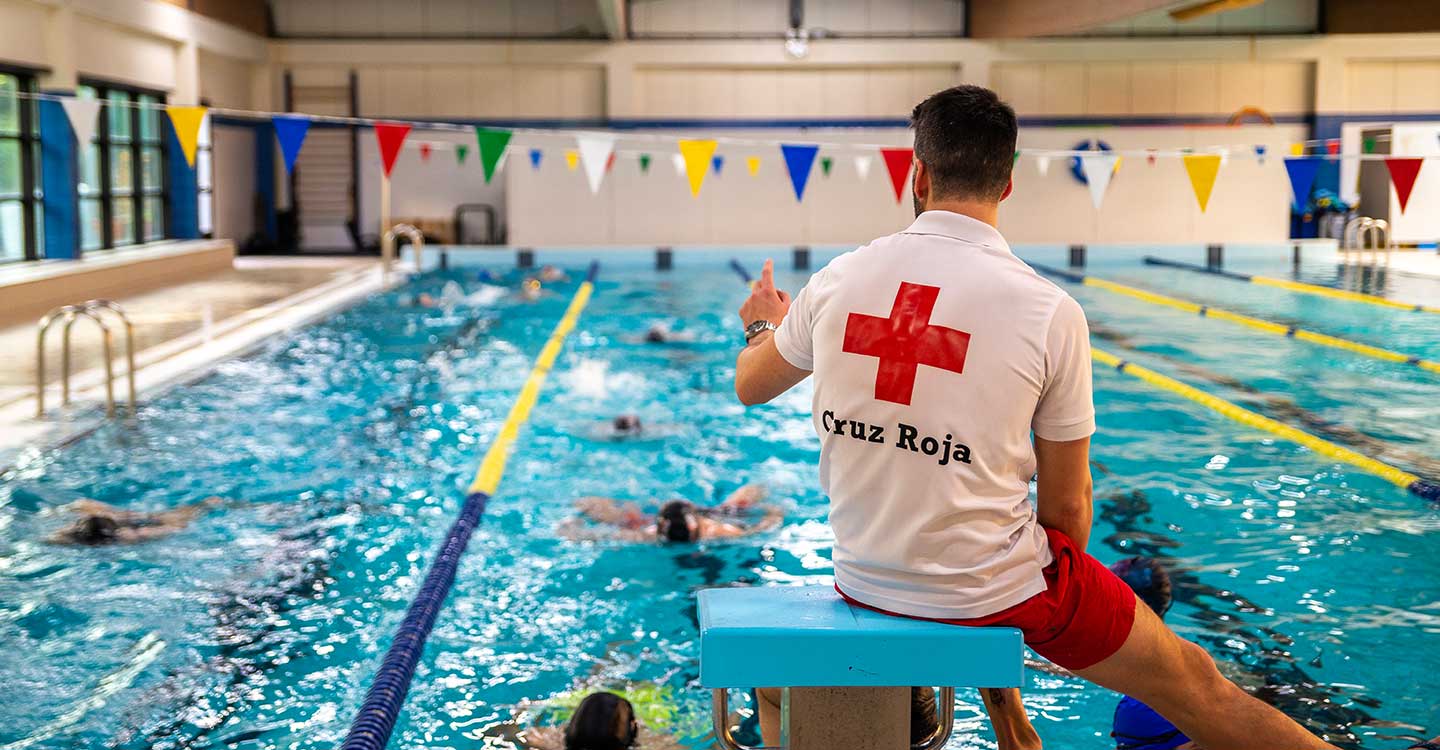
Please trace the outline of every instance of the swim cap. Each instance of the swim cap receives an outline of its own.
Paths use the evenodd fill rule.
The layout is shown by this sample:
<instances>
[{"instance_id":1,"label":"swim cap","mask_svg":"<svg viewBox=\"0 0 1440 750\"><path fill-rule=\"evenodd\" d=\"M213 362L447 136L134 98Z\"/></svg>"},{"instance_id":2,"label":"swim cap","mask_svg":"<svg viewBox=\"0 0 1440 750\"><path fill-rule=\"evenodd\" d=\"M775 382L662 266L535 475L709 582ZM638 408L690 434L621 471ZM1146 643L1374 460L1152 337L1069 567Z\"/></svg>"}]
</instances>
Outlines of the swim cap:
<instances>
[{"instance_id":1,"label":"swim cap","mask_svg":"<svg viewBox=\"0 0 1440 750\"><path fill-rule=\"evenodd\" d=\"M667 541L678 542L687 542L694 541L689 524L689 520L693 514L692 506L689 502L679 500L666 503L661 509L658 515L657 526L657 534Z\"/></svg>"},{"instance_id":2,"label":"swim cap","mask_svg":"<svg viewBox=\"0 0 1440 750\"><path fill-rule=\"evenodd\" d=\"M1163 617L1172 604L1172 589L1170 577L1162 565L1153 559L1144 557L1134 557L1115 562L1109 569L1125 582L1143 602L1149 606L1156 614Z\"/></svg>"},{"instance_id":3,"label":"swim cap","mask_svg":"<svg viewBox=\"0 0 1440 750\"><path fill-rule=\"evenodd\" d=\"M1188 737L1167 720L1148 706L1126 695L1117 706L1111 735L1115 740L1117 750L1171 750L1190 741Z\"/></svg>"}]
</instances>

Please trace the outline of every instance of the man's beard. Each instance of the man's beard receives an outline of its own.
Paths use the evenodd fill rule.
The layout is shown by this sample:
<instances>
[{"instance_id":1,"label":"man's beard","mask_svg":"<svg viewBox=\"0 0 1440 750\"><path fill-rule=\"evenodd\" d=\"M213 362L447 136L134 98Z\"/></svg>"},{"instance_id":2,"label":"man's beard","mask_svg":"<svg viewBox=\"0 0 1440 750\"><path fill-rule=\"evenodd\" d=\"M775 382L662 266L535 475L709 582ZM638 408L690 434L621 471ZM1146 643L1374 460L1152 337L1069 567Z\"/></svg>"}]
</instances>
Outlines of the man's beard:
<instances>
[{"instance_id":1,"label":"man's beard","mask_svg":"<svg viewBox=\"0 0 1440 750\"><path fill-rule=\"evenodd\" d=\"M915 194L912 185L912 202L915 215L917 218L924 212L925 208L918 196Z\"/></svg>"}]
</instances>

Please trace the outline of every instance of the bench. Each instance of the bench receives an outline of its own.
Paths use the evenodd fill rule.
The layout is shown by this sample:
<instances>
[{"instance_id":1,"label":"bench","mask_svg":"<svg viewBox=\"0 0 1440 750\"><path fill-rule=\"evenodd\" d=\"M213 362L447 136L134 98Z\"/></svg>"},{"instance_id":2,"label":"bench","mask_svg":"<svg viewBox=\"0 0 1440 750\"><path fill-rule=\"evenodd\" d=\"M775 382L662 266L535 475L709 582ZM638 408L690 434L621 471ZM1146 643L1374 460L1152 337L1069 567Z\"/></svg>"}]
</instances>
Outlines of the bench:
<instances>
[{"instance_id":1,"label":"bench","mask_svg":"<svg viewBox=\"0 0 1440 750\"><path fill-rule=\"evenodd\" d=\"M910 686L943 686L939 698L940 732L923 745L937 748L947 740L953 720L953 687L1019 687L1023 677L1023 644L1020 631L1009 628L967 628L883 615L848 604L829 586L708 589L698 594L701 643L700 681L703 687L714 690L714 727L721 746L739 749L730 732L727 688L784 687L782 745L790 750L845 747L849 750L901 750L909 747Z\"/></svg>"}]
</instances>

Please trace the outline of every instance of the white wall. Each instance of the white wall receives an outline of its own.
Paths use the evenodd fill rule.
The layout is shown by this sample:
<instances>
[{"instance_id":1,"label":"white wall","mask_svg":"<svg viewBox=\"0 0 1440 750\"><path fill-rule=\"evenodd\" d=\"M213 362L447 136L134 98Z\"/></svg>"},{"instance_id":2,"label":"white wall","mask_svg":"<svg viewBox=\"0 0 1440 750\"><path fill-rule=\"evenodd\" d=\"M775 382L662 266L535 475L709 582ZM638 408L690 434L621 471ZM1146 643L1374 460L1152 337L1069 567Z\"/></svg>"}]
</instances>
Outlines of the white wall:
<instances>
[{"instance_id":1,"label":"white wall","mask_svg":"<svg viewBox=\"0 0 1440 750\"><path fill-rule=\"evenodd\" d=\"M1390 207L1389 211L1392 239L1397 242L1433 242L1440 238L1440 191L1440 160L1434 157L1440 157L1440 122L1422 123L1397 123L1392 130L1392 153L1398 156L1429 157L1420 172L1407 205L1409 209L1402 215L1393 183L1390 190Z\"/></svg>"},{"instance_id":2,"label":"white wall","mask_svg":"<svg viewBox=\"0 0 1440 750\"><path fill-rule=\"evenodd\" d=\"M410 135L392 170L392 218L450 219L457 205L468 203L487 203L495 207L502 224L506 219L505 171L513 171L518 167L529 170L528 158L524 152L510 153L490 184L486 185L474 134L436 131L415 131ZM361 186L361 226L366 234L378 234L380 226L379 187L382 173L377 144L372 131L362 130L359 139ZM469 151L465 164L459 164L453 149L454 144L468 145ZM434 143L429 163L422 161L418 145L426 141Z\"/></svg>"},{"instance_id":3,"label":"white wall","mask_svg":"<svg viewBox=\"0 0 1440 750\"><path fill-rule=\"evenodd\" d=\"M214 152L214 237L234 239L237 245L251 235L256 229L254 200L256 195L255 170L255 138L253 129L216 126L213 130Z\"/></svg>"}]
</instances>

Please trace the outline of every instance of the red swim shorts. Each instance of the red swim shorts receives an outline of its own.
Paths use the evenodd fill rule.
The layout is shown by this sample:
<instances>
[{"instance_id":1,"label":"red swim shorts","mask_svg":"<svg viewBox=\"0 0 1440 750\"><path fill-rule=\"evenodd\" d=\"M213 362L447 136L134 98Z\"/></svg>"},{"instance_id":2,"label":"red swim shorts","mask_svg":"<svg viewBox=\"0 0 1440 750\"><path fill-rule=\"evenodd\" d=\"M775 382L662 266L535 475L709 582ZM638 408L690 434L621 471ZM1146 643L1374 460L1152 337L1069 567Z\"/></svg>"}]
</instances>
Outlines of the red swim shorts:
<instances>
[{"instance_id":1,"label":"red swim shorts","mask_svg":"<svg viewBox=\"0 0 1440 750\"><path fill-rule=\"evenodd\" d=\"M1106 567L1082 550L1064 533L1046 528L1049 544L1054 560L1043 572L1047 587L1045 591L1000 612L974 619L932 620L955 625L977 627L1013 627L1021 631L1028 646L1057 665L1072 670L1080 670L1094 665L1117 653L1133 627L1136 598L1132 590ZM841 595L850 603L885 614L905 617L856 601L840 590Z\"/></svg>"}]
</instances>

